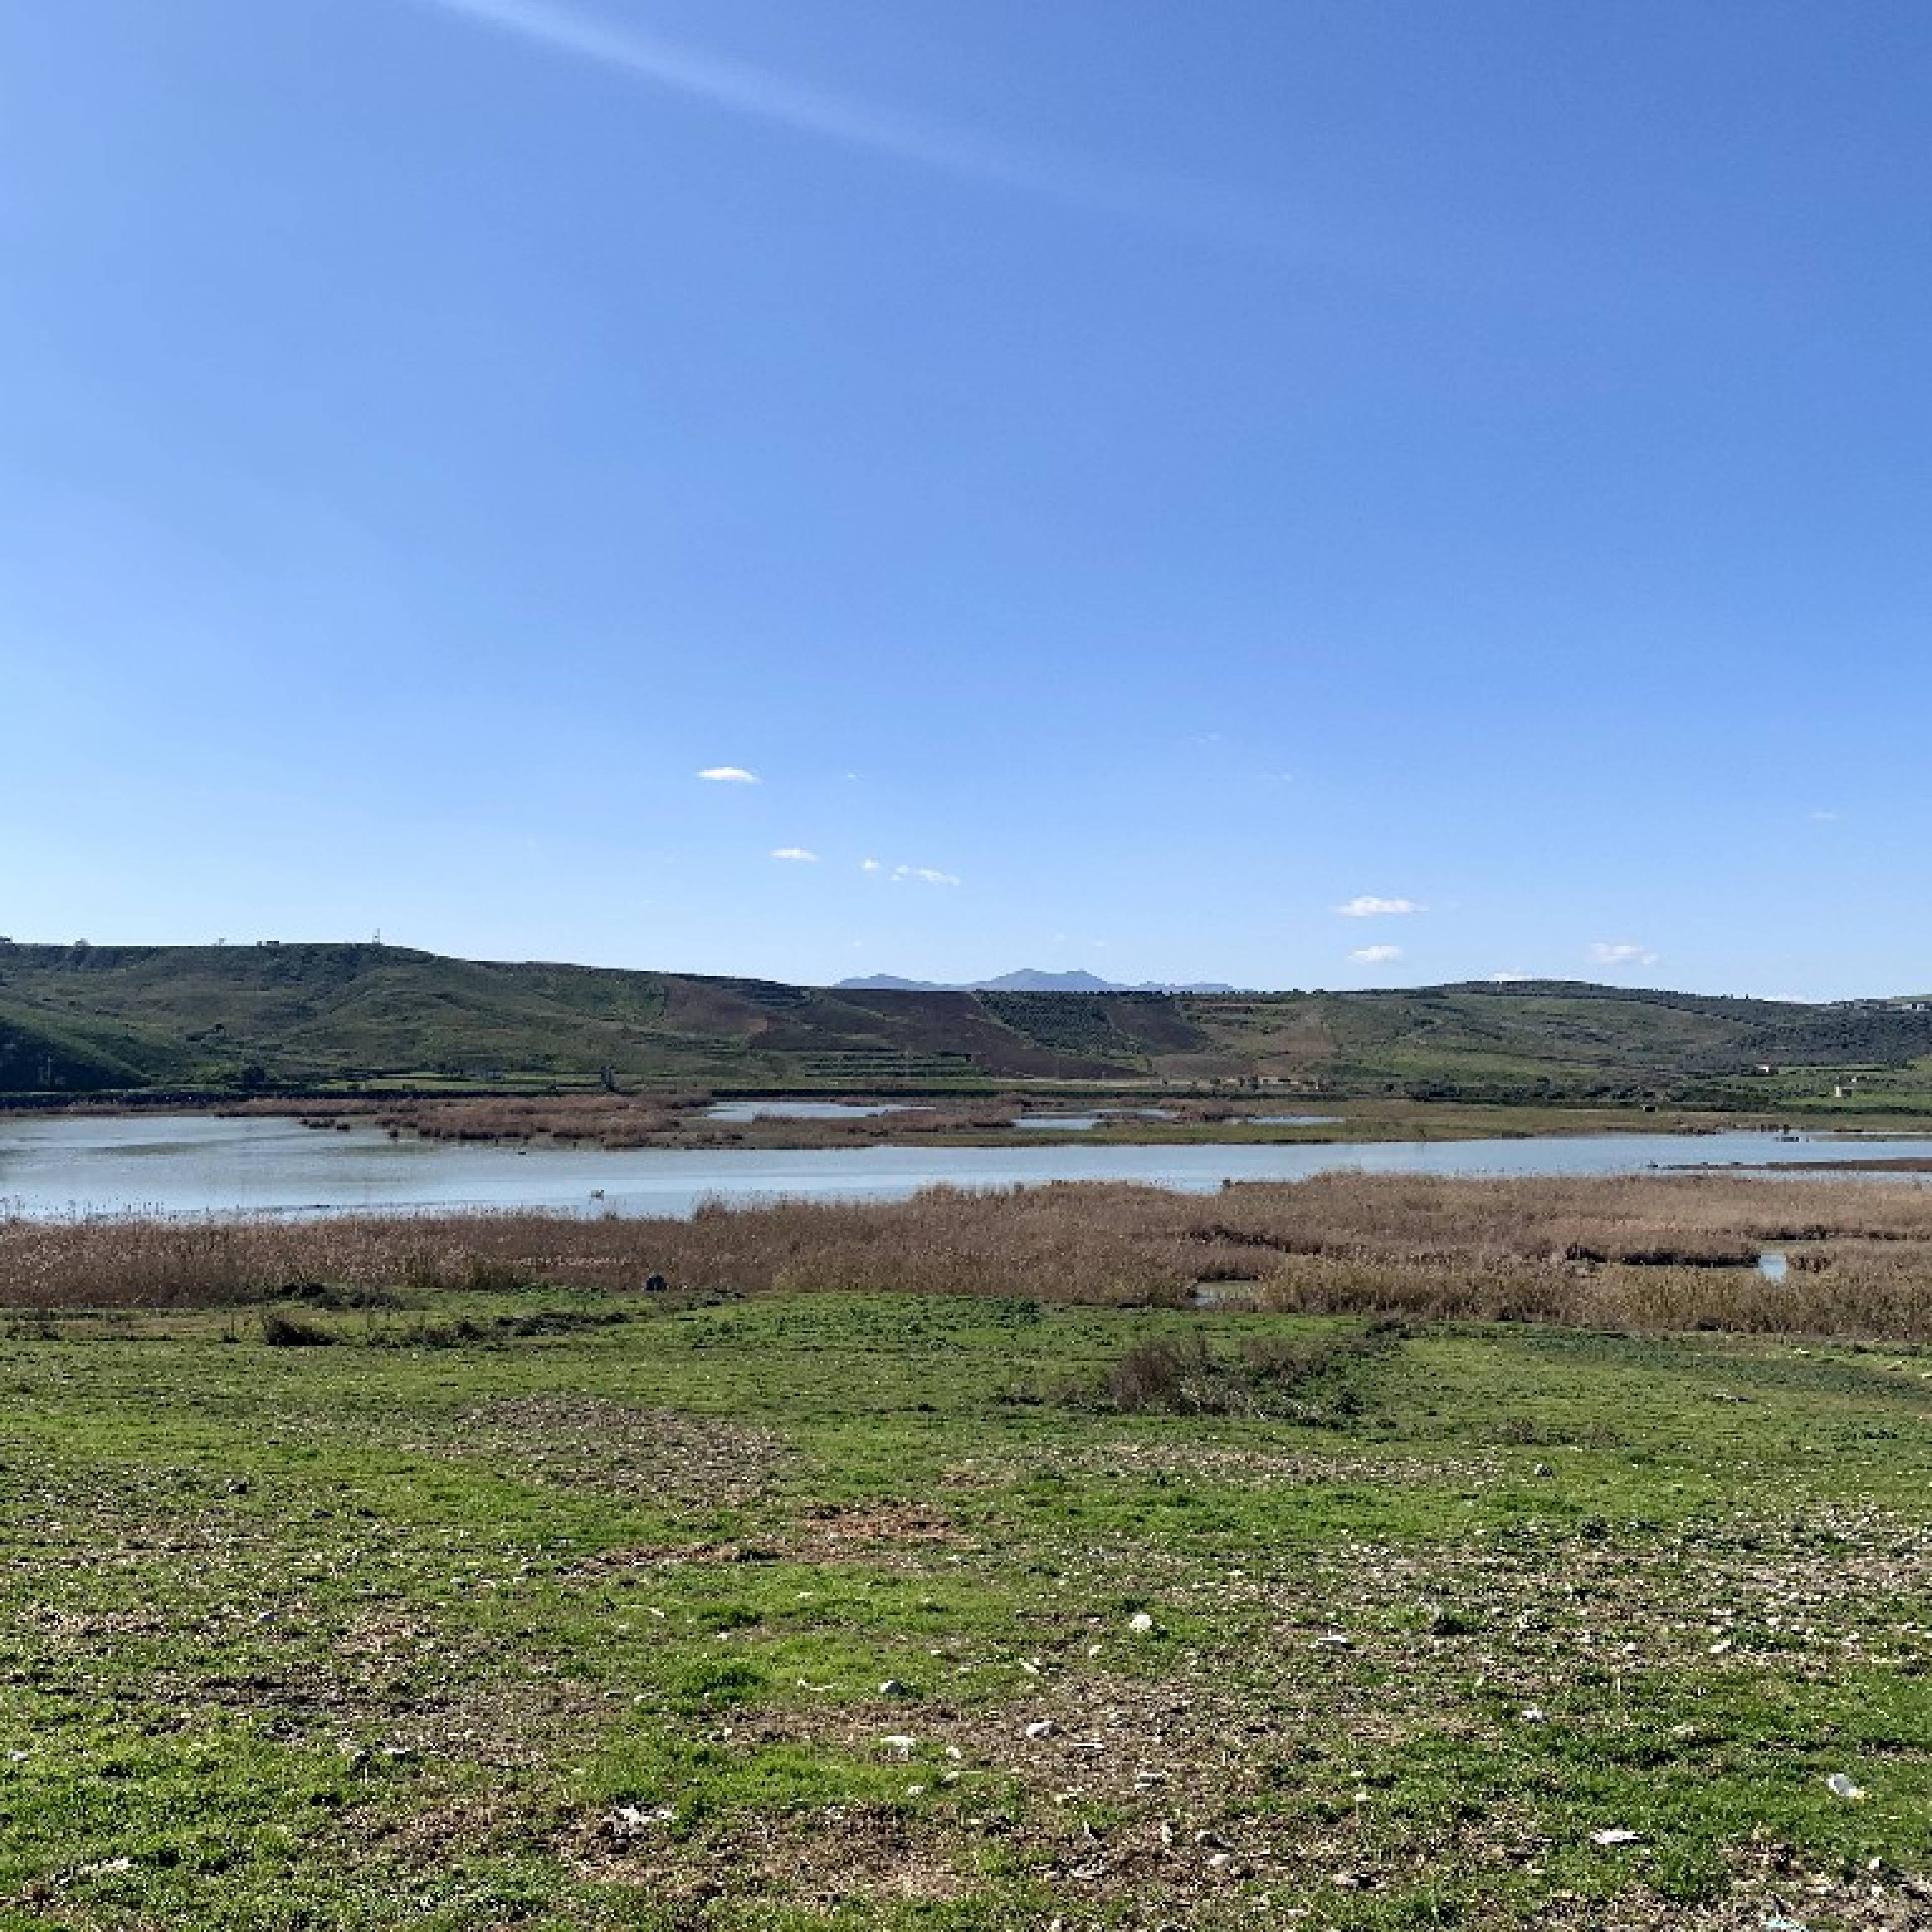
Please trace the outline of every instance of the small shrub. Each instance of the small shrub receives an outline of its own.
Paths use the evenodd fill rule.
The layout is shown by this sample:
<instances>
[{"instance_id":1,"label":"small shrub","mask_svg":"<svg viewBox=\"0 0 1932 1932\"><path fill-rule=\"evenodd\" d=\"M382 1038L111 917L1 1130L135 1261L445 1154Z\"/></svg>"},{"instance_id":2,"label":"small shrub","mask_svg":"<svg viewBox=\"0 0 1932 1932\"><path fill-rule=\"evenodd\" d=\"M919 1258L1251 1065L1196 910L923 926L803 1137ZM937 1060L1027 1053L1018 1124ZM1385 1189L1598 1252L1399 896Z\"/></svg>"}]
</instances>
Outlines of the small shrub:
<instances>
[{"instance_id":1,"label":"small shrub","mask_svg":"<svg viewBox=\"0 0 1932 1932\"><path fill-rule=\"evenodd\" d=\"M1225 1408L1224 1401L1216 1399L1220 1368L1204 1340L1196 1335L1184 1340L1166 1338L1140 1344L1131 1348L1107 1372L1107 1393L1115 1406L1125 1413L1156 1410L1190 1413Z\"/></svg>"},{"instance_id":2,"label":"small shrub","mask_svg":"<svg viewBox=\"0 0 1932 1932\"><path fill-rule=\"evenodd\" d=\"M264 1309L260 1318L262 1341L270 1346L312 1346L333 1345L340 1339L332 1330L278 1308Z\"/></svg>"},{"instance_id":3,"label":"small shrub","mask_svg":"<svg viewBox=\"0 0 1932 1932\"><path fill-rule=\"evenodd\" d=\"M283 1298L300 1301L311 1307L335 1310L352 1310L394 1309L400 1306L400 1299L392 1290L382 1287L310 1281L287 1282L279 1292Z\"/></svg>"},{"instance_id":4,"label":"small shrub","mask_svg":"<svg viewBox=\"0 0 1932 1932\"><path fill-rule=\"evenodd\" d=\"M1106 1396L1124 1412L1162 1410L1176 1413L1270 1414L1316 1424L1340 1423L1360 1416L1367 1406L1354 1375L1364 1364L1394 1348L1408 1331L1399 1324L1378 1322L1366 1328L1306 1336L1262 1336L1250 1338L1233 1358L1218 1357L1199 1335L1156 1340L1130 1348L1107 1372Z\"/></svg>"}]
</instances>

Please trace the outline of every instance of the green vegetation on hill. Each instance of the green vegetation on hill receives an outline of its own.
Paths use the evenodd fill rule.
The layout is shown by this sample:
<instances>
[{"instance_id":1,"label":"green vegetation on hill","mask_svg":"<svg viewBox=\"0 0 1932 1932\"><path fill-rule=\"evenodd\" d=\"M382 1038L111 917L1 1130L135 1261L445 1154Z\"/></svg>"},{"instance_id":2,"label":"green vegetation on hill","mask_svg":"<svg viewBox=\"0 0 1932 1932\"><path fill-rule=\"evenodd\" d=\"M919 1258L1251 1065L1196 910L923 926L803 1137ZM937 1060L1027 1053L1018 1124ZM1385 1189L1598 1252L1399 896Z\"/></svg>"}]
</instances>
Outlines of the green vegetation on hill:
<instances>
[{"instance_id":1,"label":"green vegetation on hill","mask_svg":"<svg viewBox=\"0 0 1932 1932\"><path fill-rule=\"evenodd\" d=\"M0 1092L18 1094L406 1084L969 1091L1040 1082L1240 1086L1265 1091L1509 1102L1693 1105L1796 1112L1844 1107L1867 1115L1932 1112L1932 1013L1924 1002L1872 1000L1820 1006L1554 982L1460 985L1400 992L1241 994L910 992L796 987L766 981L543 964L466 962L381 944L285 944L232 948L0 945Z\"/></svg>"}]
</instances>

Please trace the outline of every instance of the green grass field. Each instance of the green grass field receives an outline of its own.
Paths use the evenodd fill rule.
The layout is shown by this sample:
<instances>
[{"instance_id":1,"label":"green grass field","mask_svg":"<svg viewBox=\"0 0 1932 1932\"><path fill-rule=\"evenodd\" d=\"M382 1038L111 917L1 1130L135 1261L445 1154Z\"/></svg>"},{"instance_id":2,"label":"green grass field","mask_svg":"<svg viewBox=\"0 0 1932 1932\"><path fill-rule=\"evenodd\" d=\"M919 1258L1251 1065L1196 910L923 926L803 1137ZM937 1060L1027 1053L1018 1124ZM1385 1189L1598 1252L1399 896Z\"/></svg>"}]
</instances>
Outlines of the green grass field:
<instances>
[{"instance_id":1,"label":"green grass field","mask_svg":"<svg viewBox=\"0 0 1932 1932\"><path fill-rule=\"evenodd\" d=\"M1756 1338L1654 1339L1516 1326L1369 1332L1362 1322L1041 1305L1019 1300L773 1294L724 1300L538 1289L354 1298L372 1306L19 1317L5 1342L0 1626L0 1928L425 1928L1584 1927L1895 1928L1932 1923L1932 1354ZM1207 1346L1231 1413L1122 1410L1123 1365L1162 1338Z\"/></svg>"}]
</instances>

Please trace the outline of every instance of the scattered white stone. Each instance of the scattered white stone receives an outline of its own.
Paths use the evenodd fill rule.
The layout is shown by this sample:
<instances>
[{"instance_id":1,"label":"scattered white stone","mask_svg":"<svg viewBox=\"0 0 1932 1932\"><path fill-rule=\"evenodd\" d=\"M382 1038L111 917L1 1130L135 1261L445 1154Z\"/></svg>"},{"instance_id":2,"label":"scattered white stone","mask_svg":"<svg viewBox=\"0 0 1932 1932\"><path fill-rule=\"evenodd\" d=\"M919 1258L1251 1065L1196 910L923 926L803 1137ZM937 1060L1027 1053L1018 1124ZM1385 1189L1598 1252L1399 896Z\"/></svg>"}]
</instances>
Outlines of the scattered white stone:
<instances>
[{"instance_id":1,"label":"scattered white stone","mask_svg":"<svg viewBox=\"0 0 1932 1932\"><path fill-rule=\"evenodd\" d=\"M1352 1637L1340 1632L1330 1632L1316 1640L1315 1647L1339 1650L1347 1650L1353 1648L1354 1641Z\"/></svg>"},{"instance_id":2,"label":"scattered white stone","mask_svg":"<svg viewBox=\"0 0 1932 1932\"><path fill-rule=\"evenodd\" d=\"M605 1829L613 1835L622 1837L636 1835L670 1822L675 1816L674 1809L668 1805L645 1809L628 1803L616 1807L604 1820Z\"/></svg>"},{"instance_id":3,"label":"scattered white stone","mask_svg":"<svg viewBox=\"0 0 1932 1932\"><path fill-rule=\"evenodd\" d=\"M1143 1634L1152 1633L1155 1628L1155 1621L1150 1613L1144 1610L1135 1613L1129 1620L1129 1628L1133 1632Z\"/></svg>"},{"instance_id":4,"label":"scattered white stone","mask_svg":"<svg viewBox=\"0 0 1932 1932\"><path fill-rule=\"evenodd\" d=\"M879 1695L887 1697L902 1697L910 1694L904 1682L896 1678L889 1678L879 1685Z\"/></svg>"},{"instance_id":5,"label":"scattered white stone","mask_svg":"<svg viewBox=\"0 0 1932 1932\"><path fill-rule=\"evenodd\" d=\"M1856 1784L1852 1778L1843 1773L1834 1773L1826 1779L1826 1787L1834 1795L1842 1798L1853 1800L1863 1799L1868 1794L1864 1788Z\"/></svg>"},{"instance_id":6,"label":"scattered white stone","mask_svg":"<svg viewBox=\"0 0 1932 1932\"><path fill-rule=\"evenodd\" d=\"M1526 1724L1539 1724L1546 1721L1546 1713L1540 1707L1533 1705L1522 1708L1520 1713L1520 1720Z\"/></svg>"},{"instance_id":7,"label":"scattered white stone","mask_svg":"<svg viewBox=\"0 0 1932 1932\"><path fill-rule=\"evenodd\" d=\"M1052 1719L1043 1719L1028 1724L1025 1727L1024 1735L1030 1740L1041 1740L1054 1736L1057 1727Z\"/></svg>"},{"instance_id":8,"label":"scattered white stone","mask_svg":"<svg viewBox=\"0 0 1932 1932\"><path fill-rule=\"evenodd\" d=\"M916 1746L917 1740L911 1736L896 1733L884 1736L880 1741L882 1746L902 1756L908 1755Z\"/></svg>"}]
</instances>

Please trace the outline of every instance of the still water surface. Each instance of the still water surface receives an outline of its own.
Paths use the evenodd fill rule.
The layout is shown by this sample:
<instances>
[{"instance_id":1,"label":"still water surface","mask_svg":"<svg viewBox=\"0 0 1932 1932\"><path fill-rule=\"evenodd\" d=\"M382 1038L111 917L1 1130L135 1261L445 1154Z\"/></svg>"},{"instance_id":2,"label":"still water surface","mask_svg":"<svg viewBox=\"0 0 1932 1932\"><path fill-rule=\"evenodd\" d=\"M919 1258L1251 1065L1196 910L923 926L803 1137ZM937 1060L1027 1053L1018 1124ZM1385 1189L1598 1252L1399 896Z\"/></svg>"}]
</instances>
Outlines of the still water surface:
<instances>
[{"instance_id":1,"label":"still water surface","mask_svg":"<svg viewBox=\"0 0 1932 1932\"><path fill-rule=\"evenodd\" d=\"M1064 1180L1128 1180L1191 1191L1212 1191L1224 1180L1293 1180L1334 1170L1456 1175L1568 1176L1627 1173L1659 1167L1828 1161L1932 1153L1928 1139L1781 1139L1771 1134L1625 1135L1508 1140L1305 1145L877 1147L803 1150L600 1150L393 1140L374 1127L318 1132L287 1119L193 1116L0 1120L0 1212L44 1216L74 1214L406 1211L531 1208L629 1215L687 1215L706 1199L743 1201L780 1197L896 1199L938 1183L989 1188Z\"/></svg>"}]
</instances>

